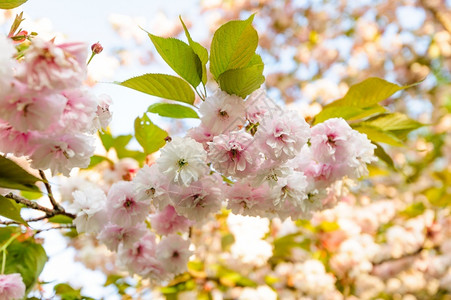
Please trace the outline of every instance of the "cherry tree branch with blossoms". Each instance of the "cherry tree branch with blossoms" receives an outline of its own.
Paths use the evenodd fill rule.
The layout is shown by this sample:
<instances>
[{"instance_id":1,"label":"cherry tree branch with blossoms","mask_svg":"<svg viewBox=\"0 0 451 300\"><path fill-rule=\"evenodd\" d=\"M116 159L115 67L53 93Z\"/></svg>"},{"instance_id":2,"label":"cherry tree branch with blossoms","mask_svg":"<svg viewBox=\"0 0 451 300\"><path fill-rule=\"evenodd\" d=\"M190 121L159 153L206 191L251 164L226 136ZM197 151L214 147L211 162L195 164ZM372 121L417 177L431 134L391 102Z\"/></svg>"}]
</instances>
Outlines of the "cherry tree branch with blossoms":
<instances>
[{"instance_id":1,"label":"cherry tree branch with blossoms","mask_svg":"<svg viewBox=\"0 0 451 300\"><path fill-rule=\"evenodd\" d=\"M47 258L36 234L49 229L70 229L75 248L78 240L86 239L96 247L103 247L107 257L114 257L116 272L126 272L151 286L168 285L167 291L198 280L207 292L210 284L229 286L256 286L254 281L225 266L225 262L202 265L198 259L209 245L196 240L206 227L214 238L216 228L230 227L234 234L220 236L221 247L233 249L245 271L253 260L243 252L244 244L256 251L259 268L269 262L273 265L266 271L284 274L271 284L274 289L289 287L315 297L327 293L347 297L358 280L373 280L356 276L360 270L377 273L386 263L415 257L427 248L419 247L393 258L383 251L377 255L377 246L370 237L362 235L353 240L348 232L336 237L338 246L333 253L333 239L320 240L330 232L338 231L334 222L328 220L328 213L345 205L351 183L367 176L378 158L394 169L394 163L380 143L402 146L407 134L424 125L399 112L392 112L384 105L386 98L413 85L402 86L377 78L369 78L350 87L343 97L324 106L321 111L307 120L298 111L278 105L270 99L263 84L265 80L263 57L258 53L259 37L253 25L254 14L246 19L229 21L216 29L209 50L193 40L186 26L180 18L187 42L146 33L158 53L177 75L146 73L115 84L168 100L151 105L141 117L136 117L134 135L142 150L129 150L127 146L133 135L113 136L109 130L111 99L107 96L94 96L83 83L89 61L103 49L98 43L92 45L90 59L84 43L59 43L19 30L22 16L17 16L9 37L0 39L0 152L26 157L30 164L29 170L38 170L39 179L9 159L4 173L14 179L0 181L0 187L22 191L20 196L13 192L4 195L0 214L12 221L0 221L4 225L20 225L1 227L0 236L7 238L2 250L6 275L0 278L13 297L21 297L35 285ZM308 234L277 238L269 233L249 234L242 228L250 220L267 228L271 224L297 222L320 237L307 241ZM177 119L198 119L199 123L180 136L170 134L151 121L151 114ZM284 243L294 247L318 249L314 255L295 265L294 280L278 261L288 256ZM27 192L38 192L37 181L42 181L52 209L27 198ZM59 189L60 199L53 192L44 170L69 178ZM27 223L45 220L56 225L55 216L65 216L67 224L45 229L30 229ZM21 252L38 262L20 269L14 251ZM22 219L22 206L43 212L44 216ZM387 236L388 243L396 244L399 233L408 229L394 227ZM94 155L95 137L98 133L106 154ZM329 262L336 275L331 274L320 259ZM71 175L74 168L80 168L79 177ZM82 177L94 170L100 175ZM265 242L265 238L273 239L274 247ZM8 280L13 280L21 283L13 287ZM17 174L25 176L27 180L19 180ZM220 224L209 227L213 219Z\"/></svg>"}]
</instances>

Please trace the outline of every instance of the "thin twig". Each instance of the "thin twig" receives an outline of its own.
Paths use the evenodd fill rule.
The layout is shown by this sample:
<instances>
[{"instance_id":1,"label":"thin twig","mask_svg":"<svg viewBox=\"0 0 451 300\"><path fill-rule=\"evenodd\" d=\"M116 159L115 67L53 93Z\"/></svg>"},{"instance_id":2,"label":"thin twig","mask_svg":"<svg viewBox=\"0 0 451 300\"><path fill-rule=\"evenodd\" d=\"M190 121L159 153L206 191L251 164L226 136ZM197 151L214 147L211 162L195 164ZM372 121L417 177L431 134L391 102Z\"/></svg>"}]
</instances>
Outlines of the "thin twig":
<instances>
[{"instance_id":1,"label":"thin twig","mask_svg":"<svg viewBox=\"0 0 451 300\"><path fill-rule=\"evenodd\" d=\"M44 171L40 170L39 169L39 173L41 177L42 178L48 194L49 199L52 205L56 211L64 211L64 210L56 201L53 196L52 190L50 185L45 175Z\"/></svg>"},{"instance_id":2,"label":"thin twig","mask_svg":"<svg viewBox=\"0 0 451 300\"><path fill-rule=\"evenodd\" d=\"M36 222L49 218L49 217L46 213L46 215L40 217L32 218L27 220L23 220L27 223L34 222ZM5 225L7 225L18 224L16 225L23 224L16 221L0 221L0 224Z\"/></svg>"},{"instance_id":3,"label":"thin twig","mask_svg":"<svg viewBox=\"0 0 451 300\"><path fill-rule=\"evenodd\" d=\"M51 230L58 229L72 229L76 227L73 225L59 225L61 226L57 226L43 229L36 230L35 234L33 235L39 234L39 233Z\"/></svg>"}]
</instances>

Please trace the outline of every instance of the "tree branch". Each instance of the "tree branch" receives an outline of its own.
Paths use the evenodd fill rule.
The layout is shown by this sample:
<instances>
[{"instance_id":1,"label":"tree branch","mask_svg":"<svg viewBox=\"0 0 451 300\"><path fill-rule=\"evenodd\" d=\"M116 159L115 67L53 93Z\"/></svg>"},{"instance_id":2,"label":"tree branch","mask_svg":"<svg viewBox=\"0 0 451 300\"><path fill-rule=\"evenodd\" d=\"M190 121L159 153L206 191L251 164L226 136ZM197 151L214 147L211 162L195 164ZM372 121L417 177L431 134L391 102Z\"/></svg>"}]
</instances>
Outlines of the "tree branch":
<instances>
[{"instance_id":1,"label":"tree branch","mask_svg":"<svg viewBox=\"0 0 451 300\"><path fill-rule=\"evenodd\" d=\"M39 173L43 181L46 188L49 199L55 211L63 211L65 210L57 203L58 202L54 199L52 191L51 186L48 181L45 175L44 171L40 170L39 169Z\"/></svg>"},{"instance_id":2,"label":"tree branch","mask_svg":"<svg viewBox=\"0 0 451 300\"><path fill-rule=\"evenodd\" d=\"M42 211L46 213L46 217L44 218L49 218L54 216L57 215L64 215L69 217L73 219L75 219L76 215L69 213L64 210L64 208L60 207L60 209L51 209L38 204L38 203L29 200L20 196L10 193L8 194L4 197L14 200L16 203L25 205L26 206L33 209Z\"/></svg>"},{"instance_id":3,"label":"tree branch","mask_svg":"<svg viewBox=\"0 0 451 300\"><path fill-rule=\"evenodd\" d=\"M33 235L39 234L39 233L51 230L58 229L71 229L75 228L75 226L71 224L67 224L69 225L61 225L57 226L44 229L42 229L36 230L35 234Z\"/></svg>"}]
</instances>

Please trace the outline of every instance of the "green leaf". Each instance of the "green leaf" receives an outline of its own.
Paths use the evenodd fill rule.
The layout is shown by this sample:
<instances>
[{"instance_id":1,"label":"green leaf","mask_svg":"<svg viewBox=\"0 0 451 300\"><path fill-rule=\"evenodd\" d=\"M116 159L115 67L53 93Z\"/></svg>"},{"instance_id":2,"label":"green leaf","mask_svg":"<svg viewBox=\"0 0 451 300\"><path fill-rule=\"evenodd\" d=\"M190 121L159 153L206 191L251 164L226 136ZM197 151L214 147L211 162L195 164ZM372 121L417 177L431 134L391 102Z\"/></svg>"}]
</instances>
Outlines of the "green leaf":
<instances>
[{"instance_id":1,"label":"green leaf","mask_svg":"<svg viewBox=\"0 0 451 300\"><path fill-rule=\"evenodd\" d=\"M28 1L29 0L1 0L0 3L0 9L12 9L18 7Z\"/></svg>"},{"instance_id":2,"label":"green leaf","mask_svg":"<svg viewBox=\"0 0 451 300\"><path fill-rule=\"evenodd\" d=\"M451 197L450 195L446 193L446 188L444 187L431 187L422 192L427 198L432 205L436 206L443 207L451 205Z\"/></svg>"},{"instance_id":3,"label":"green leaf","mask_svg":"<svg viewBox=\"0 0 451 300\"><path fill-rule=\"evenodd\" d=\"M73 219L67 216L63 215L57 215L48 219L50 222L60 224L72 224L73 220Z\"/></svg>"},{"instance_id":4,"label":"green leaf","mask_svg":"<svg viewBox=\"0 0 451 300\"><path fill-rule=\"evenodd\" d=\"M410 85L404 86L400 86L396 84L391 83L382 79L373 77L374 78L369 78L361 82L350 87L350 88L344 97L329 104L325 107L336 106L366 107L372 106L386 99L398 91L408 88L417 84L417 83Z\"/></svg>"},{"instance_id":5,"label":"green leaf","mask_svg":"<svg viewBox=\"0 0 451 300\"><path fill-rule=\"evenodd\" d=\"M341 228L340 227L338 223L336 222L322 221L318 226L319 230L325 232L332 232L337 230Z\"/></svg>"},{"instance_id":6,"label":"green leaf","mask_svg":"<svg viewBox=\"0 0 451 300\"><path fill-rule=\"evenodd\" d=\"M62 300L71 300L82 299L81 293L81 289L75 289L68 284L64 283L61 283L54 286L54 291L56 295L60 295Z\"/></svg>"},{"instance_id":7,"label":"green leaf","mask_svg":"<svg viewBox=\"0 0 451 300\"><path fill-rule=\"evenodd\" d=\"M10 244L7 249L7 253L5 271L6 274L16 273L20 273L27 288L27 294L37 282L40 274L47 260L47 256L43 247L32 240L28 240L19 242L16 240ZM0 255L0 262L2 259Z\"/></svg>"},{"instance_id":8,"label":"green leaf","mask_svg":"<svg viewBox=\"0 0 451 300\"><path fill-rule=\"evenodd\" d=\"M28 225L22 217L21 218L20 211L21 207L13 200L12 200L0 195L0 215L1 215L12 220L28 226Z\"/></svg>"},{"instance_id":9,"label":"green leaf","mask_svg":"<svg viewBox=\"0 0 451 300\"><path fill-rule=\"evenodd\" d=\"M202 63L198 55L193 50L191 47L182 41L174 38L162 38L148 33L149 36L157 51L169 66L179 75L192 85L194 88L198 86L202 79Z\"/></svg>"},{"instance_id":10,"label":"green leaf","mask_svg":"<svg viewBox=\"0 0 451 300\"><path fill-rule=\"evenodd\" d=\"M222 251L229 251L231 246L235 243L235 239L234 235L230 233L225 233L227 234L223 234L221 238L221 245Z\"/></svg>"},{"instance_id":11,"label":"green leaf","mask_svg":"<svg viewBox=\"0 0 451 300\"><path fill-rule=\"evenodd\" d=\"M164 117L177 118L199 118L198 114L192 109L188 107L181 105L176 104L160 103L156 103L148 107L147 112L154 113Z\"/></svg>"},{"instance_id":12,"label":"green leaf","mask_svg":"<svg viewBox=\"0 0 451 300\"><path fill-rule=\"evenodd\" d=\"M411 131L423 126L424 125L410 118L406 115L401 113L393 113L389 114L386 114L378 116L368 121L363 122L363 124L379 128L385 131L394 131L407 130Z\"/></svg>"},{"instance_id":13,"label":"green leaf","mask_svg":"<svg viewBox=\"0 0 451 300\"><path fill-rule=\"evenodd\" d=\"M202 83L205 85L207 81L207 72L206 65L208 61L208 50L198 43L192 40L190 34L181 17L180 16L180 20L184 29L185 34L192 49L196 54L199 58L202 64Z\"/></svg>"},{"instance_id":14,"label":"green leaf","mask_svg":"<svg viewBox=\"0 0 451 300\"><path fill-rule=\"evenodd\" d=\"M231 21L221 26L215 33L211 44L210 65L210 71L218 81L220 75L228 70L246 67L253 57L258 44L258 34L251 24L255 15L251 15L247 20L241 21Z\"/></svg>"},{"instance_id":15,"label":"green leaf","mask_svg":"<svg viewBox=\"0 0 451 300\"><path fill-rule=\"evenodd\" d=\"M405 210L400 212L400 215L402 215L409 218L412 218L422 214L426 209L425 205L421 202L416 203L412 204L405 209Z\"/></svg>"},{"instance_id":16,"label":"green leaf","mask_svg":"<svg viewBox=\"0 0 451 300\"><path fill-rule=\"evenodd\" d=\"M142 118L136 118L134 124L135 132L135 136L140 145L143 147L145 154L150 154L155 152L165 145L166 142L165 139L168 135L168 133L152 123L148 116L145 113Z\"/></svg>"},{"instance_id":17,"label":"green leaf","mask_svg":"<svg viewBox=\"0 0 451 300\"><path fill-rule=\"evenodd\" d=\"M373 142L374 146L375 144L377 148L375 149L374 153L377 157L383 161L393 170L395 170L395 168L394 163L392 159L386 152L382 146L375 142Z\"/></svg>"},{"instance_id":18,"label":"green leaf","mask_svg":"<svg viewBox=\"0 0 451 300\"><path fill-rule=\"evenodd\" d=\"M88 169L93 167L103 162L103 161L107 161L110 165L114 165L114 162L110 159L108 157L97 155L93 155L91 158L90 165L89 163Z\"/></svg>"},{"instance_id":19,"label":"green leaf","mask_svg":"<svg viewBox=\"0 0 451 300\"><path fill-rule=\"evenodd\" d=\"M25 191L21 191L20 194L23 197L30 200L36 200L42 197L44 197L43 196L42 192L35 192Z\"/></svg>"},{"instance_id":20,"label":"green leaf","mask_svg":"<svg viewBox=\"0 0 451 300\"><path fill-rule=\"evenodd\" d=\"M0 245L5 243L6 241L12 237L12 235L17 233L20 232L20 228L15 226L16 227L0 227Z\"/></svg>"},{"instance_id":21,"label":"green leaf","mask_svg":"<svg viewBox=\"0 0 451 300\"><path fill-rule=\"evenodd\" d=\"M325 121L331 118L340 117L346 120L356 120L364 118L371 116L375 114L386 112L385 108L379 105L365 108L354 107L352 106L326 106L321 112L316 115L314 121L314 125Z\"/></svg>"},{"instance_id":22,"label":"green leaf","mask_svg":"<svg viewBox=\"0 0 451 300\"><path fill-rule=\"evenodd\" d=\"M132 135L122 135L114 137L109 133L100 133L100 137L104 146L107 151L112 148L114 148L116 152L119 159L130 157L138 161L143 161L145 158L145 154L139 151L128 150L126 147L133 137ZM112 161L109 162L113 163Z\"/></svg>"},{"instance_id":23,"label":"green leaf","mask_svg":"<svg viewBox=\"0 0 451 300\"><path fill-rule=\"evenodd\" d=\"M229 94L234 94L244 99L248 95L260 87L265 81L265 77L262 75L264 66L263 64L256 64L249 67L239 69L235 69L229 70L223 73L219 77L219 84L221 89Z\"/></svg>"},{"instance_id":24,"label":"green leaf","mask_svg":"<svg viewBox=\"0 0 451 300\"><path fill-rule=\"evenodd\" d=\"M195 99L194 91L192 89L183 79L171 75L161 74L152 74L148 73L137 77L134 77L123 82L118 82L117 84L142 92L150 95L191 104L193 104Z\"/></svg>"},{"instance_id":25,"label":"green leaf","mask_svg":"<svg viewBox=\"0 0 451 300\"><path fill-rule=\"evenodd\" d=\"M29 191L38 192L41 190L35 185L35 182L40 180L40 179L30 174L14 162L13 161L2 156L0 156L0 187L14 189Z\"/></svg>"},{"instance_id":26,"label":"green leaf","mask_svg":"<svg viewBox=\"0 0 451 300\"><path fill-rule=\"evenodd\" d=\"M112 146L113 148L114 139L110 132L98 132L102 143L106 151L109 151Z\"/></svg>"},{"instance_id":27,"label":"green leaf","mask_svg":"<svg viewBox=\"0 0 451 300\"><path fill-rule=\"evenodd\" d=\"M369 139L374 142L386 143L387 144L399 147L403 147L404 145L397 137L393 135L389 132L386 132L380 129L375 127L357 124L356 125L352 127L361 133L362 133L366 134Z\"/></svg>"}]
</instances>

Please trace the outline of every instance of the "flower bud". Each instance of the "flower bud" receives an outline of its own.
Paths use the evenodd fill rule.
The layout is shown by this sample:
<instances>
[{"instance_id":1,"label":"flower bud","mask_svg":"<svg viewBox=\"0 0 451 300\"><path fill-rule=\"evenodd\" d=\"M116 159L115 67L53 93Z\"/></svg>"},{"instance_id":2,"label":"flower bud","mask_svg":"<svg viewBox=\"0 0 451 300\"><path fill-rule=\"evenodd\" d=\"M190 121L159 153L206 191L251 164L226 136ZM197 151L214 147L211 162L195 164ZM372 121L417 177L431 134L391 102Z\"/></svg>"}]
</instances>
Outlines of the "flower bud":
<instances>
[{"instance_id":1,"label":"flower bud","mask_svg":"<svg viewBox=\"0 0 451 300\"><path fill-rule=\"evenodd\" d=\"M103 49L102 45L98 42L96 43L94 43L91 47L92 52L96 54L98 54L102 52L103 50Z\"/></svg>"}]
</instances>

